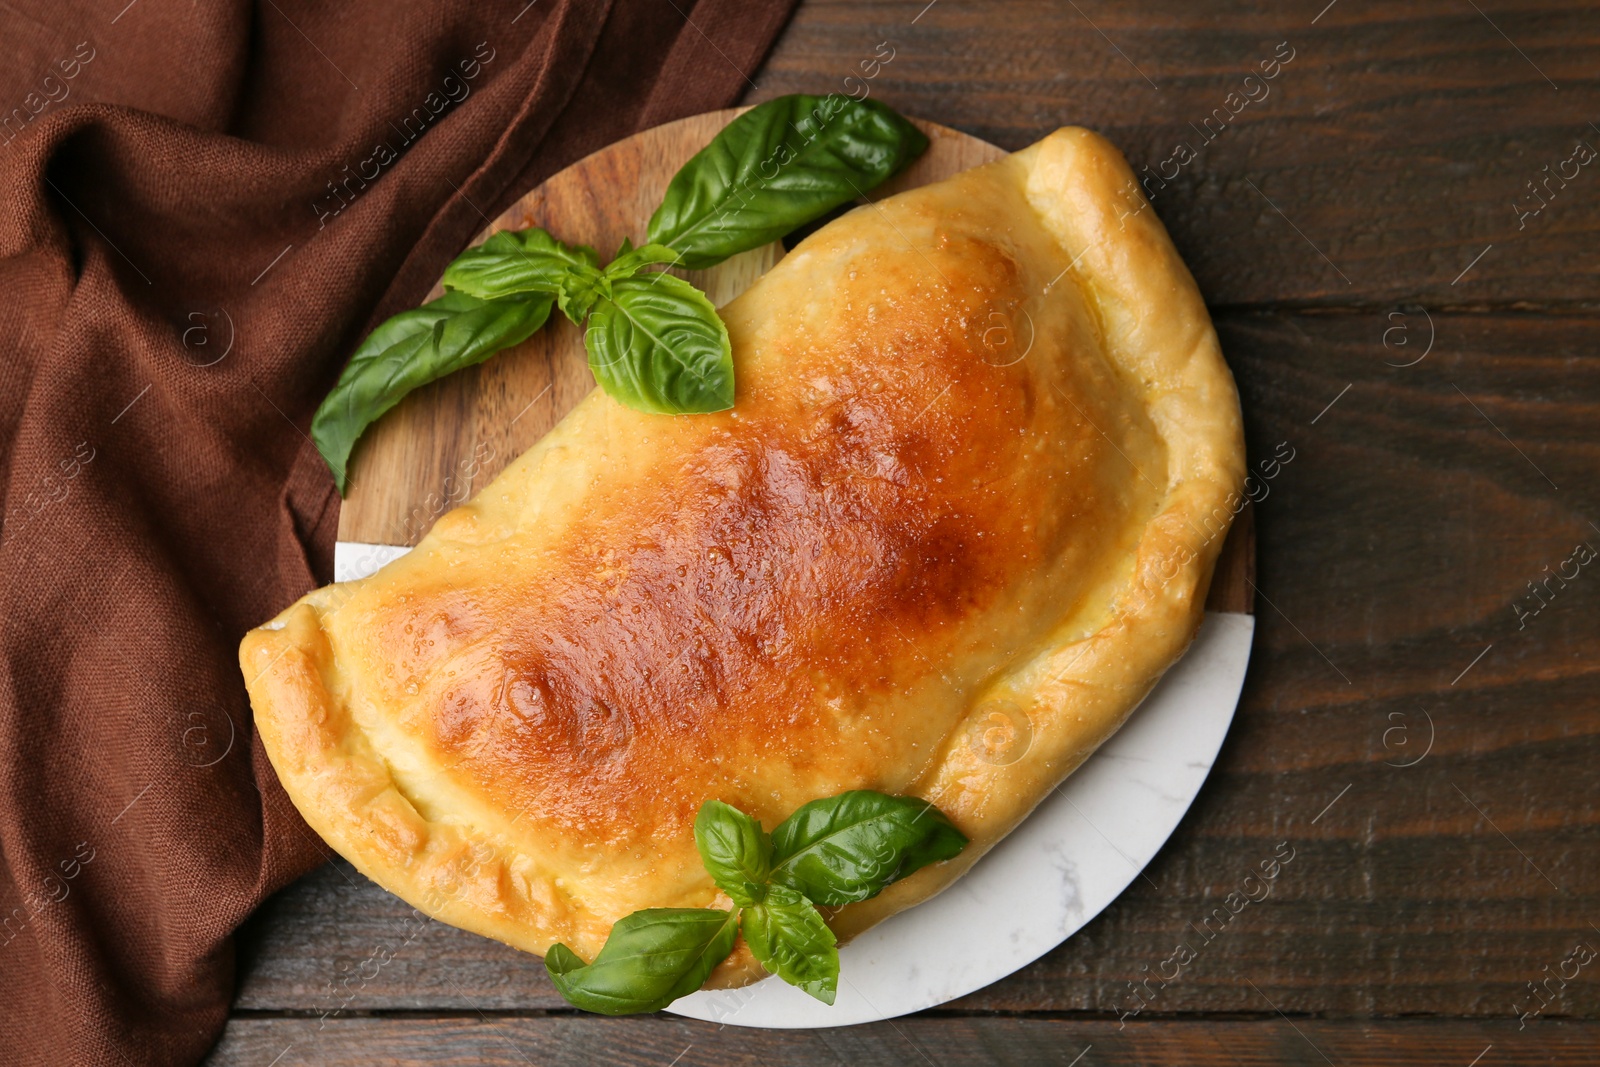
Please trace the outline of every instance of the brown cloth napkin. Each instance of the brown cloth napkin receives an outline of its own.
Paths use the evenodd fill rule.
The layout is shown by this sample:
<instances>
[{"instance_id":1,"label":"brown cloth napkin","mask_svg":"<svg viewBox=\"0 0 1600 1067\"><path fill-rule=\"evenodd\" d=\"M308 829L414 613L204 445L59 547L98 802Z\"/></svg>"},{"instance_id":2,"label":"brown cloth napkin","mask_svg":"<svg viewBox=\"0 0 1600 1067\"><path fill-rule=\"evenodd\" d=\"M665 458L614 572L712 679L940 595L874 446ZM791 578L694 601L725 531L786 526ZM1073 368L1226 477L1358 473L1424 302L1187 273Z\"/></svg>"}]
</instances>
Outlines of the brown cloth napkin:
<instances>
[{"instance_id":1,"label":"brown cloth napkin","mask_svg":"<svg viewBox=\"0 0 1600 1067\"><path fill-rule=\"evenodd\" d=\"M329 476L304 435L312 412L367 329L422 298L447 260L491 217L551 172L630 132L735 101L783 23L793 0L541 0L481 5L379 0L227 2L0 2L0 444L5 492L0 562L0 1059L4 1064L166 1064L198 1061L223 1027L234 980L233 932L254 907L326 854L284 796L255 738L234 651L243 633L329 577L338 504Z\"/></svg>"}]
</instances>

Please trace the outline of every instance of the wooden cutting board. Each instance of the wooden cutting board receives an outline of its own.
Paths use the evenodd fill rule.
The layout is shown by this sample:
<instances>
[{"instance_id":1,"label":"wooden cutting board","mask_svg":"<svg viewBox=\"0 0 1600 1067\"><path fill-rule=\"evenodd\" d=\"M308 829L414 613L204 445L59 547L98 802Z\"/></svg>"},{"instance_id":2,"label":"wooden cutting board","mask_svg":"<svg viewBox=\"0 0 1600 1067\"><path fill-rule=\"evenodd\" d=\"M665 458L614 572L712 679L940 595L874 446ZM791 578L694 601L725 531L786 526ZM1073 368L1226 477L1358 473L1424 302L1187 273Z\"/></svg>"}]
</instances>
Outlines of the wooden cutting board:
<instances>
[{"instance_id":1,"label":"wooden cutting board","mask_svg":"<svg viewBox=\"0 0 1600 1067\"><path fill-rule=\"evenodd\" d=\"M579 329L555 311L546 326L526 342L412 393L367 431L351 459L349 492L341 507L339 541L401 546L415 545L441 514L466 500L539 439L594 387ZM474 244L501 230L541 226L564 241L591 245L608 258L625 237L642 243L648 221L673 174L743 109L730 109L692 117L645 131L600 150L548 179L487 225ZM1005 155L1004 150L945 126L917 121L930 140L929 149L907 169L872 192L873 199L933 182ZM1219 564L1207 605L1213 610L1253 612L1254 510L1248 505L1237 517ZM705 290L718 307L734 298L783 256L783 246L776 242L704 271L675 271Z\"/></svg>"}]
</instances>

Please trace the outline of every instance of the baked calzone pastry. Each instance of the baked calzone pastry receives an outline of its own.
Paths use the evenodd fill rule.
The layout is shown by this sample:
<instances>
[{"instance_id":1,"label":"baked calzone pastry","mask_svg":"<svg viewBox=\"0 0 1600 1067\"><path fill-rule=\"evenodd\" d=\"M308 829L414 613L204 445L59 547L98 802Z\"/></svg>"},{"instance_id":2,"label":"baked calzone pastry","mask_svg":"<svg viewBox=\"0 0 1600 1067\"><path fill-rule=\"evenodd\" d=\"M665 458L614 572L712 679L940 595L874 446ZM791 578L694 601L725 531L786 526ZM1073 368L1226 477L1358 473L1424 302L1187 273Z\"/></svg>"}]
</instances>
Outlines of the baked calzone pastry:
<instances>
[{"instance_id":1,"label":"baked calzone pastry","mask_svg":"<svg viewBox=\"0 0 1600 1067\"><path fill-rule=\"evenodd\" d=\"M848 213L813 234L722 312L732 339L738 394L729 412L678 417L635 413L596 390L470 502L444 515L418 546L371 577L314 591L244 639L240 656L263 742L285 788L311 826L366 875L434 917L539 954L558 941L592 959L617 920L640 908L727 906L698 858L691 825L704 800L721 799L773 826L807 801L861 788L928 798L972 840L957 859L929 867L829 919L841 940L942 889L1020 821L1119 726L1192 639L1244 471L1238 395L1196 287L1119 153L1095 133L1065 128L1016 155ZM712 979L723 986L760 977L761 967L741 946Z\"/></svg>"}]
</instances>

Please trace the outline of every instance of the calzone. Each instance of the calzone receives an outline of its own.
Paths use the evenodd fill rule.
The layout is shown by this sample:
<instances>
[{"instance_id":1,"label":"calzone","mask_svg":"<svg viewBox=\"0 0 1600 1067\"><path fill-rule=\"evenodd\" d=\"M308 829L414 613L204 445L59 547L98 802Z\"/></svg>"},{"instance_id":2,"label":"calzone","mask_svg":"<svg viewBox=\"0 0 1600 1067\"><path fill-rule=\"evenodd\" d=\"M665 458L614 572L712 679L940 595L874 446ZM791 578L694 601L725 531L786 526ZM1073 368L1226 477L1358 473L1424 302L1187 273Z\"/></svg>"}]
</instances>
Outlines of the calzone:
<instances>
[{"instance_id":1,"label":"calzone","mask_svg":"<svg viewBox=\"0 0 1600 1067\"><path fill-rule=\"evenodd\" d=\"M934 865L828 919L842 940L942 889L1004 836L1113 733L1192 640L1244 472L1238 395L1196 286L1120 154L1095 133L1068 127L1005 159L854 210L818 230L722 312L733 343L737 402L719 415L637 414L596 390L468 503L445 514L412 552L365 579L317 589L244 638L240 655L261 738L286 791L312 828L364 873L429 915L537 954L559 941L592 959L615 921L639 908L727 906L697 857L691 823L704 800L722 799L773 827L805 802L860 787L930 799L972 840L958 859ZM735 985L764 973L741 946L712 979Z\"/></svg>"}]
</instances>

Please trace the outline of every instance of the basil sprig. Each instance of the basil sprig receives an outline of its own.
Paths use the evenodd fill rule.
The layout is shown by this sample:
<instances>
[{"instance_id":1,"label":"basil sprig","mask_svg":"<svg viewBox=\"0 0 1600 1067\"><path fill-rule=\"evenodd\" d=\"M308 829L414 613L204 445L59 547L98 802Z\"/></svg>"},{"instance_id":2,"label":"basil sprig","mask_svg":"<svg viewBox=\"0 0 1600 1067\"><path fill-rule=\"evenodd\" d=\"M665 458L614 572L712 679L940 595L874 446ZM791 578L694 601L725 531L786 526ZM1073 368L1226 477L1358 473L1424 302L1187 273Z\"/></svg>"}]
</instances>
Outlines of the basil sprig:
<instances>
[{"instance_id":1,"label":"basil sprig","mask_svg":"<svg viewBox=\"0 0 1600 1067\"><path fill-rule=\"evenodd\" d=\"M698 270L780 238L886 180L927 148L927 139L914 125L885 105L871 99L857 101L835 94L826 97L791 95L770 100L738 116L676 174L648 226L649 239L680 251L685 267Z\"/></svg>"},{"instance_id":2,"label":"basil sprig","mask_svg":"<svg viewBox=\"0 0 1600 1067\"><path fill-rule=\"evenodd\" d=\"M968 841L937 808L920 799L859 790L807 803L767 835L757 820L727 804L712 799L703 805L693 826L697 847L708 874L736 905L733 909L646 909L619 920L595 960L587 965L564 944L553 945L546 957L547 970L561 995L579 1008L611 1015L655 1011L697 988L733 949L735 928L765 969L828 1005L835 1001L839 971L838 942L817 908L866 900L926 864L956 857Z\"/></svg>"},{"instance_id":3,"label":"basil sprig","mask_svg":"<svg viewBox=\"0 0 1600 1067\"><path fill-rule=\"evenodd\" d=\"M412 390L523 341L544 324L554 303L573 323L586 324L585 345L597 383L616 401L636 410L669 415L723 411L734 404L734 367L726 328L705 294L675 276L645 271L656 266L704 268L782 237L882 182L926 149L927 140L915 126L879 102L832 96L786 96L763 103L735 119L675 175L648 226L648 243L636 248L627 241L605 268L593 247L565 244L540 228L500 232L456 258L443 272L444 297L383 322L361 346L312 420L311 437L333 472L341 494L348 488L346 468L354 445L368 426Z\"/></svg>"}]
</instances>

